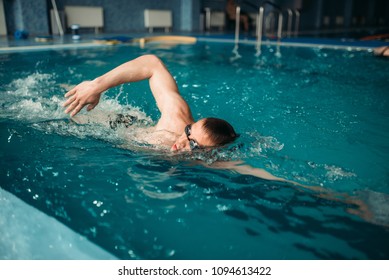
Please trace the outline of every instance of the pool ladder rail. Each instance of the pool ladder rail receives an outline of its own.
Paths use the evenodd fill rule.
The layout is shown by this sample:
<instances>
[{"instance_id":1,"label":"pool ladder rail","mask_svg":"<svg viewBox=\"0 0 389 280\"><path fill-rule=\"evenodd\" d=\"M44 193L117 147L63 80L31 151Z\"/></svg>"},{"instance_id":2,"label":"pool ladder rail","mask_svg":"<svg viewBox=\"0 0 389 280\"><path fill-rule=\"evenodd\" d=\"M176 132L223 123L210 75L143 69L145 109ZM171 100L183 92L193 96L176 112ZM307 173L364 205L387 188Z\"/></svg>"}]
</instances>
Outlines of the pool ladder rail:
<instances>
[{"instance_id":1,"label":"pool ladder rail","mask_svg":"<svg viewBox=\"0 0 389 280\"><path fill-rule=\"evenodd\" d=\"M281 7L277 5L270 1L263 1L259 4L258 13L256 19L256 47L257 55L260 55L262 42L262 37L263 25L265 18L264 19L265 5L267 4L271 6L278 12L277 37L279 43L282 37L283 17L283 11ZM240 13L241 9L238 4L236 8L235 31L235 48L236 50L239 43L240 23ZM290 37L292 36L293 11L288 8L286 11L288 16L287 27L287 36ZM294 10L295 17L295 23L294 36L298 35L299 24L300 20L300 13L298 10ZM252 5L252 4L247 2L247 4Z\"/></svg>"},{"instance_id":2,"label":"pool ladder rail","mask_svg":"<svg viewBox=\"0 0 389 280\"><path fill-rule=\"evenodd\" d=\"M57 7L56 2L55 0L51 0L51 2L54 12L55 21L57 25L58 30L61 37L64 36L64 32L62 24L60 19L59 12Z\"/></svg>"}]
</instances>

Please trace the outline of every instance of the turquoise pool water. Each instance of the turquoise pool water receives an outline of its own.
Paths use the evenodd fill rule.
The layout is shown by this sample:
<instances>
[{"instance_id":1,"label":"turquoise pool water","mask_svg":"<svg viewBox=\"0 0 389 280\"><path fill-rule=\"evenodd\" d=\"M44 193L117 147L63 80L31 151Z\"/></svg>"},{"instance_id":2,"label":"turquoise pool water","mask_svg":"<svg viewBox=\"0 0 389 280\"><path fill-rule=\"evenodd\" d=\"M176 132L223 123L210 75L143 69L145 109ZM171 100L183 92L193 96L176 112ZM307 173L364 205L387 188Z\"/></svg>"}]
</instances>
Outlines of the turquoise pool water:
<instances>
[{"instance_id":1,"label":"turquoise pool water","mask_svg":"<svg viewBox=\"0 0 389 280\"><path fill-rule=\"evenodd\" d=\"M358 51L281 47L278 55L275 46L263 46L261 55L256 57L253 45L241 45L237 53L233 51L233 45L201 42L195 45L174 46L150 45L143 49L133 46L0 54L0 146L0 187L56 220L118 258L125 259L387 259L389 255L389 172L388 111L389 76L387 60L376 58L366 51ZM138 142L125 139L124 134L131 136L132 130L113 130L95 123L79 125L69 120L61 106L66 87L97 76L126 61L146 53L152 53L161 57L175 78L182 94L189 103L196 118L215 116L225 119L232 123L241 136L232 146L205 154L173 155L165 151L158 151ZM115 113L128 112L139 117L143 126L151 125L159 115L146 81L109 89L100 105L91 114L92 119ZM241 160L256 168L262 168L275 175L305 185L318 187L312 189L211 168L209 164L221 160ZM21 249L16 248L13 255L0 251L0 258L26 258Z\"/></svg>"}]
</instances>

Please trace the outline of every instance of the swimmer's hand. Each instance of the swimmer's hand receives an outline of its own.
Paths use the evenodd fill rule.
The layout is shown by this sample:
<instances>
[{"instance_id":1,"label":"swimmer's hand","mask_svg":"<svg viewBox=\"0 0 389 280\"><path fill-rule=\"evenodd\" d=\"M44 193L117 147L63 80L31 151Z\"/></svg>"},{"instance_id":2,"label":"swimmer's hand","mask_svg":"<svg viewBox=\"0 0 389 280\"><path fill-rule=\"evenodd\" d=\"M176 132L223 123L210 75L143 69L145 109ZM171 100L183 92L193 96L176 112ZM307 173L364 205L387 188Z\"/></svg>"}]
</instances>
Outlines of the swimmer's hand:
<instances>
[{"instance_id":1,"label":"swimmer's hand","mask_svg":"<svg viewBox=\"0 0 389 280\"><path fill-rule=\"evenodd\" d=\"M87 110L89 111L96 107L99 102L102 92L95 81L86 81L81 83L69 91L65 95L66 101L62 106L67 107L65 111L66 114L70 113L71 117L75 116L81 109L87 105Z\"/></svg>"}]
</instances>

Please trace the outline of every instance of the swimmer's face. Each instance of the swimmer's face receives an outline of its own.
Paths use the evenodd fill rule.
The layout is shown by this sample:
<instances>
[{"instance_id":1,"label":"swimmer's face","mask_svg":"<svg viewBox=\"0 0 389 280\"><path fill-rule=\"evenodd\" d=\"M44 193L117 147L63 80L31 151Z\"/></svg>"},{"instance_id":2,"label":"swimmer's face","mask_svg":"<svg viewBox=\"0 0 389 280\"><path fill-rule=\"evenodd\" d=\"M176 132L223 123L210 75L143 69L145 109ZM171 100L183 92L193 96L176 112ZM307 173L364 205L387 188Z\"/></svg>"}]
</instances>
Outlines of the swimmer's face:
<instances>
[{"instance_id":1,"label":"swimmer's face","mask_svg":"<svg viewBox=\"0 0 389 280\"><path fill-rule=\"evenodd\" d=\"M197 148L201 148L214 146L214 144L209 138L203 127L203 120L199 120L199 121L188 126L186 128L181 135L172 146L171 151L190 151Z\"/></svg>"}]
</instances>

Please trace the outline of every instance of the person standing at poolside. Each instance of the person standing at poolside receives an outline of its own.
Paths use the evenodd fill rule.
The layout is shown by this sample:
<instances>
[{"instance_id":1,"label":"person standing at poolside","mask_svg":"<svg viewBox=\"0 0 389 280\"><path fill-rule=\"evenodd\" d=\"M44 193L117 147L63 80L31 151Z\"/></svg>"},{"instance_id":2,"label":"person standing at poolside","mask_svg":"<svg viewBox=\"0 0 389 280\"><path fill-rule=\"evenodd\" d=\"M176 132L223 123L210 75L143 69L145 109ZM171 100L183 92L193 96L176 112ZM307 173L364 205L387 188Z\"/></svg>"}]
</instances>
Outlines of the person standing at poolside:
<instances>
[{"instance_id":1,"label":"person standing at poolside","mask_svg":"<svg viewBox=\"0 0 389 280\"><path fill-rule=\"evenodd\" d=\"M236 10L237 6L234 0L227 0L226 8L225 8L228 19L231 20L235 21L236 19ZM243 12L241 12L240 15L240 21L243 25L243 28L246 33L250 32L249 31L250 25L250 19L248 14Z\"/></svg>"},{"instance_id":2,"label":"person standing at poolside","mask_svg":"<svg viewBox=\"0 0 389 280\"><path fill-rule=\"evenodd\" d=\"M170 146L170 151L187 151L200 148L220 146L230 143L236 139L237 135L234 129L227 121L216 118L205 118L195 122L190 109L187 103L180 94L176 82L163 63L159 58L154 55L144 55L121 65L101 76L91 81L86 81L81 83L66 93L64 97L68 98L62 106L66 107L65 113L69 114L73 118L84 106L89 111L96 107L99 102L102 93L110 88L126 83L139 81L148 79L151 91L154 97L161 116L154 128L156 132L168 134L171 140L170 135L174 135L172 143L163 143Z\"/></svg>"}]
</instances>

